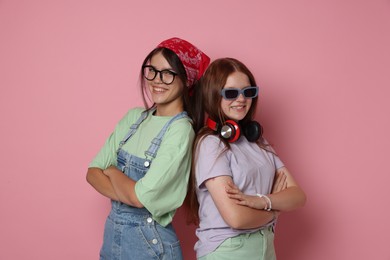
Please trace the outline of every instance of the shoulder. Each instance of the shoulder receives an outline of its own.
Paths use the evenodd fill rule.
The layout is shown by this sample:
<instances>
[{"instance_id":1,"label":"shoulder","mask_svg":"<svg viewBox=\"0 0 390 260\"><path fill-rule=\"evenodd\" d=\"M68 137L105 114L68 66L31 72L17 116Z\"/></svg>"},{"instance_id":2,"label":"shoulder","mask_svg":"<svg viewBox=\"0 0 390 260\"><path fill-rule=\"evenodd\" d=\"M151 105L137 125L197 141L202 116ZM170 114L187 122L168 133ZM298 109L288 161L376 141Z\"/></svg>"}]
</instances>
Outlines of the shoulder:
<instances>
[{"instance_id":1,"label":"shoulder","mask_svg":"<svg viewBox=\"0 0 390 260\"><path fill-rule=\"evenodd\" d=\"M183 147L187 147L187 148L192 145L193 141L195 138L195 134L193 129L192 124L189 118L184 117L176 120L171 123L168 128L165 135L164 139L166 143L172 144L176 146Z\"/></svg>"},{"instance_id":2,"label":"shoulder","mask_svg":"<svg viewBox=\"0 0 390 260\"><path fill-rule=\"evenodd\" d=\"M265 151L267 155L274 163L277 169L283 167L284 165L283 161L281 160L279 156L276 152L272 145L265 139L263 139L263 143L266 144L266 148L260 148Z\"/></svg>"},{"instance_id":3,"label":"shoulder","mask_svg":"<svg viewBox=\"0 0 390 260\"><path fill-rule=\"evenodd\" d=\"M268 141L267 139L263 138L262 139L262 143L264 147L265 148L259 147L262 149L266 151L267 153L276 154L276 153L273 147Z\"/></svg>"},{"instance_id":4,"label":"shoulder","mask_svg":"<svg viewBox=\"0 0 390 260\"><path fill-rule=\"evenodd\" d=\"M221 140L218 136L214 135L208 135L201 137L201 139L199 141L196 149L202 153L210 153L220 152L226 149L227 148L226 146Z\"/></svg>"},{"instance_id":5,"label":"shoulder","mask_svg":"<svg viewBox=\"0 0 390 260\"><path fill-rule=\"evenodd\" d=\"M116 125L115 128L114 133L118 134L117 135L122 137L129 129L137 120L140 116L143 110L145 109L139 108L134 108L129 110L122 116L122 117Z\"/></svg>"},{"instance_id":6,"label":"shoulder","mask_svg":"<svg viewBox=\"0 0 390 260\"><path fill-rule=\"evenodd\" d=\"M189 134L194 136L194 132L192 124L191 119L187 117L183 117L183 118L178 119L173 122L172 123L169 128L168 131L176 135L183 136L188 136Z\"/></svg>"},{"instance_id":7,"label":"shoulder","mask_svg":"<svg viewBox=\"0 0 390 260\"><path fill-rule=\"evenodd\" d=\"M133 108L129 110L128 111L125 115L124 118L136 118L136 119L140 116L143 111L145 111L145 108L139 107L135 107L137 108Z\"/></svg>"},{"instance_id":8,"label":"shoulder","mask_svg":"<svg viewBox=\"0 0 390 260\"><path fill-rule=\"evenodd\" d=\"M181 119L176 120L171 124L176 127L180 127L185 129L189 129L190 127L192 130L192 122L190 118L188 117L182 117L184 118L179 118Z\"/></svg>"},{"instance_id":9,"label":"shoulder","mask_svg":"<svg viewBox=\"0 0 390 260\"><path fill-rule=\"evenodd\" d=\"M136 122L136 121L140 116L143 111L146 109L138 107L137 108L133 108L127 111L127 112L121 119L118 124L118 127L126 127Z\"/></svg>"},{"instance_id":10,"label":"shoulder","mask_svg":"<svg viewBox=\"0 0 390 260\"><path fill-rule=\"evenodd\" d=\"M225 146L224 144L219 137L215 135L210 134L202 137L201 138L199 141L199 144L204 145L212 145Z\"/></svg>"}]
</instances>

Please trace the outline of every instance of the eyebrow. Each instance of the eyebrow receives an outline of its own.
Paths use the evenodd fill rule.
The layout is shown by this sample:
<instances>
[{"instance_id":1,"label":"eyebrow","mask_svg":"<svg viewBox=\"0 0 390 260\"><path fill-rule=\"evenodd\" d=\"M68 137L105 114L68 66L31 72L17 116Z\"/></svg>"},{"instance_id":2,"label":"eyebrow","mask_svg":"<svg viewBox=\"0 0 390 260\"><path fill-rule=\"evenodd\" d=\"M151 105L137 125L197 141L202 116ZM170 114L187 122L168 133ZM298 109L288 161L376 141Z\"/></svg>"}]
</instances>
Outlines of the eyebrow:
<instances>
[{"instance_id":1,"label":"eyebrow","mask_svg":"<svg viewBox=\"0 0 390 260\"><path fill-rule=\"evenodd\" d=\"M159 69L155 66L151 64L150 64L146 66L151 66L156 69L161 71L168 70L174 72L176 71L172 68L167 68Z\"/></svg>"}]
</instances>

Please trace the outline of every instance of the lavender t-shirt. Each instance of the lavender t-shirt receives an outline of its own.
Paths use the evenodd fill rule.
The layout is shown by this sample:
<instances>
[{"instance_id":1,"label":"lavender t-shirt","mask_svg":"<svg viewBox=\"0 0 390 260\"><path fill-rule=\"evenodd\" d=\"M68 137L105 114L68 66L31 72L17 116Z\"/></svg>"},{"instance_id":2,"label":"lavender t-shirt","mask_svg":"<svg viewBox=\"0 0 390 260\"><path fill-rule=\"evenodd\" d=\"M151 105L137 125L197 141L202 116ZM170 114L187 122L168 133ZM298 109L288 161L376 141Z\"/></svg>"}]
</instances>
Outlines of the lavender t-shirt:
<instances>
[{"instance_id":1,"label":"lavender t-shirt","mask_svg":"<svg viewBox=\"0 0 390 260\"><path fill-rule=\"evenodd\" d=\"M199 210L200 224L196 232L198 240L194 248L197 254L197 257L201 257L215 250L225 239L236 236L243 233L253 232L261 228L246 230L241 230L233 229L224 221L204 183L208 179L219 176L231 176L234 182L243 193L248 194L270 194L276 170L284 166L282 162L276 155L261 148L255 143L248 142L246 138L242 136L239 140L231 144L231 149L223 152L225 146L217 136L208 135L199 143L195 168L197 187L197 195L200 206Z\"/></svg>"}]
</instances>

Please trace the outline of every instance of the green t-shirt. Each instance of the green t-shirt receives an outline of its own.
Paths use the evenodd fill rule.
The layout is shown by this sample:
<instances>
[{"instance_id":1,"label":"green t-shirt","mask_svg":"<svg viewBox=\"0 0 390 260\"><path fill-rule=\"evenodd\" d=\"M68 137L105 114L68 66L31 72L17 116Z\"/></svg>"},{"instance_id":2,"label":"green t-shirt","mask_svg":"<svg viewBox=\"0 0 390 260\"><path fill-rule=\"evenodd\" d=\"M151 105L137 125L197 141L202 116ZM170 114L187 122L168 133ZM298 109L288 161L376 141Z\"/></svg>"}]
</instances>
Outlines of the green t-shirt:
<instances>
[{"instance_id":1,"label":"green t-shirt","mask_svg":"<svg viewBox=\"0 0 390 260\"><path fill-rule=\"evenodd\" d=\"M135 191L139 200L152 215L155 220L163 226L167 225L171 222L177 208L181 206L186 194L188 181L191 165L191 149L194 138L194 132L191 123L186 117L175 121L169 127L164 136L157 154L145 176L136 182ZM131 110L120 120L115 129L99 152L89 166L105 169L112 165L117 166L117 156L116 152L120 143L123 139L129 130L131 125L140 117L143 108L136 108ZM121 148L129 153L141 158L145 158L145 152L149 147L152 140L172 117L159 116L155 116L150 113L146 119L141 124L136 132Z\"/></svg>"}]
</instances>

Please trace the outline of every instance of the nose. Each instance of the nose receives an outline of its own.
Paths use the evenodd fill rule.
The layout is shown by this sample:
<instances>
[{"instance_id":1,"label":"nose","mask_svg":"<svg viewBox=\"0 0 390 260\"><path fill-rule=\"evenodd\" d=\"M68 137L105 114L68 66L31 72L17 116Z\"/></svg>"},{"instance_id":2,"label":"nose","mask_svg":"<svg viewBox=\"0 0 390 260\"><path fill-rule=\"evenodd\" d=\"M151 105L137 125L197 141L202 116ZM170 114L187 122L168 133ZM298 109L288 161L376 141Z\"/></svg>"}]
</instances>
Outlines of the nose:
<instances>
[{"instance_id":1,"label":"nose","mask_svg":"<svg viewBox=\"0 0 390 260\"><path fill-rule=\"evenodd\" d=\"M236 100L241 101L245 101L245 97L244 97L243 93L240 93Z\"/></svg>"}]
</instances>

